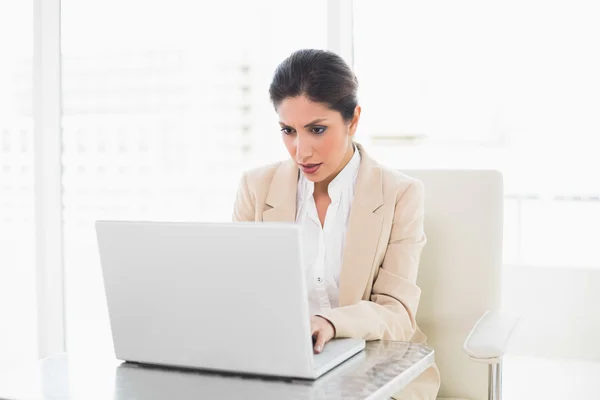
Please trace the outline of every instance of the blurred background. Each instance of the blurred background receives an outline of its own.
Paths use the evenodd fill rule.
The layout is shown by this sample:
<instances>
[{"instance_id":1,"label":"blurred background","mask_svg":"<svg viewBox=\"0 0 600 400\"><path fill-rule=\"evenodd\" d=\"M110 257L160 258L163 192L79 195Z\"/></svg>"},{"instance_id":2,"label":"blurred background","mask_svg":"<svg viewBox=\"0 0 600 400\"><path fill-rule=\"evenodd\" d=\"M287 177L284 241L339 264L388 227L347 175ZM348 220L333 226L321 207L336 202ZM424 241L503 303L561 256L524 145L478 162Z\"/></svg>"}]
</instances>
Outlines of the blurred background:
<instances>
[{"instance_id":1,"label":"blurred background","mask_svg":"<svg viewBox=\"0 0 600 400\"><path fill-rule=\"evenodd\" d=\"M447 1L307 0L301 1L83 0L1 0L0 5L0 360L35 360L57 349L85 353L90 348L113 352L93 226L95 219L134 219L212 221L229 221L240 174L246 169L286 157L276 117L267 93L274 67L293 51L302 48L323 48L338 52L353 66L360 83L359 100L364 111L357 138L379 162L395 168L492 168L502 170L505 183L503 309L523 316L506 361L504 389L508 399L596 398L600 388L600 256L600 23L600 4L595 1L508 0L501 2L466 0Z\"/></svg>"}]
</instances>

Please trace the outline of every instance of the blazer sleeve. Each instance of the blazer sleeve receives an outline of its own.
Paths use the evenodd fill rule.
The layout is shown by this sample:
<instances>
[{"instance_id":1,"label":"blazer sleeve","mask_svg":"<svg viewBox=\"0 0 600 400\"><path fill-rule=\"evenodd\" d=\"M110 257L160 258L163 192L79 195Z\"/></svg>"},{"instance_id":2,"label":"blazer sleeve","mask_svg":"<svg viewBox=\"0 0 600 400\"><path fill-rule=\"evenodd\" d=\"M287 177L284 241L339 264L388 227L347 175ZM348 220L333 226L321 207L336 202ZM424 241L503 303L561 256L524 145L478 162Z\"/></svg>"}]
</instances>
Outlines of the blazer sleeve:
<instances>
[{"instance_id":1,"label":"blazer sleeve","mask_svg":"<svg viewBox=\"0 0 600 400\"><path fill-rule=\"evenodd\" d=\"M247 174L244 174L240 182L235 200L233 213L232 218L233 222L254 221L255 219L255 201L251 193L248 185L248 181Z\"/></svg>"},{"instance_id":2,"label":"blazer sleeve","mask_svg":"<svg viewBox=\"0 0 600 400\"><path fill-rule=\"evenodd\" d=\"M421 292L416 282L421 251L427 241L424 232L424 195L423 184L415 179L405 191L400 193L395 205L392 227L386 252L373 285L370 300L362 300L356 304L338 308L319 314L330 321L335 327L336 337L348 337L363 338L367 340L388 340L409 341L416 329L416 314Z\"/></svg>"}]
</instances>

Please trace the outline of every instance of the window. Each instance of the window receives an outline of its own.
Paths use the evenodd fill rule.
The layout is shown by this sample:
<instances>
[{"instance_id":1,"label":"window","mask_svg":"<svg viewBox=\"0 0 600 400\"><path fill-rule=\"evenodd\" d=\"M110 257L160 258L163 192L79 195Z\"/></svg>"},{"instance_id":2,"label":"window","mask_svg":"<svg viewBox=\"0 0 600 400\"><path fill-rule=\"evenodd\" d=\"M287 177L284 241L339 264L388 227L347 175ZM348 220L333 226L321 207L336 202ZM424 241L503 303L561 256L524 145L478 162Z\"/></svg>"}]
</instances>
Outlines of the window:
<instances>
[{"instance_id":1,"label":"window","mask_svg":"<svg viewBox=\"0 0 600 400\"><path fill-rule=\"evenodd\" d=\"M2 318L2 328L0 332L0 359L13 361L34 360L36 356L36 299L34 217L34 163L32 104L33 11L31 2L0 2L0 52L2 56L0 64L0 314Z\"/></svg>"},{"instance_id":2,"label":"window","mask_svg":"<svg viewBox=\"0 0 600 400\"><path fill-rule=\"evenodd\" d=\"M600 56L593 49L600 48L599 4L589 1L564 2L514 1L494 3L465 0L450 2L438 0L424 2L358 1L354 2L355 48L355 67L361 86L361 100L364 108L361 135L373 148L372 152L388 164L406 168L493 168L503 171L507 196L507 224L519 229L507 229L505 257L510 264L545 265L600 266L600 255L586 250L586 244L573 238L595 234L594 221L600 220L600 160L595 154L600 145L600 123L596 110L600 109ZM565 234L549 234L545 221L564 222L570 246L564 246ZM584 207L586 218L581 217Z\"/></svg>"},{"instance_id":3,"label":"window","mask_svg":"<svg viewBox=\"0 0 600 400\"><path fill-rule=\"evenodd\" d=\"M94 228L96 219L132 219L216 221L230 220L235 194L242 170L285 157L276 117L268 98L268 85L276 65L294 50L303 47L326 48L326 4L317 0L299 3L269 1L206 3L185 0L169 1L114 0L108 1L64 0L62 4L63 86L63 165L67 341L68 351L84 351L92 344L107 351L112 350Z\"/></svg>"}]
</instances>

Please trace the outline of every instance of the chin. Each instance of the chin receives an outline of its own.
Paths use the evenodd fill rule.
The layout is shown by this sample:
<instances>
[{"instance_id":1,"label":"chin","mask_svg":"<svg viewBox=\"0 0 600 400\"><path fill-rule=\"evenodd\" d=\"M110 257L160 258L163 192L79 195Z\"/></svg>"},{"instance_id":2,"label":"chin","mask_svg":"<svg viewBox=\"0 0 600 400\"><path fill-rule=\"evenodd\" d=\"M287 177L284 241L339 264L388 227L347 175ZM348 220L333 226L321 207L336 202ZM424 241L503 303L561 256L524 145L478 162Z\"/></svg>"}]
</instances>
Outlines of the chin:
<instances>
[{"instance_id":1,"label":"chin","mask_svg":"<svg viewBox=\"0 0 600 400\"><path fill-rule=\"evenodd\" d=\"M320 171L316 174L311 175L305 174L303 172L303 174L306 178L308 180L314 183L318 183L326 179L328 175L329 174L327 174Z\"/></svg>"},{"instance_id":2,"label":"chin","mask_svg":"<svg viewBox=\"0 0 600 400\"><path fill-rule=\"evenodd\" d=\"M323 180L322 178L313 175L309 175L303 174L306 179L314 183L317 183Z\"/></svg>"}]
</instances>

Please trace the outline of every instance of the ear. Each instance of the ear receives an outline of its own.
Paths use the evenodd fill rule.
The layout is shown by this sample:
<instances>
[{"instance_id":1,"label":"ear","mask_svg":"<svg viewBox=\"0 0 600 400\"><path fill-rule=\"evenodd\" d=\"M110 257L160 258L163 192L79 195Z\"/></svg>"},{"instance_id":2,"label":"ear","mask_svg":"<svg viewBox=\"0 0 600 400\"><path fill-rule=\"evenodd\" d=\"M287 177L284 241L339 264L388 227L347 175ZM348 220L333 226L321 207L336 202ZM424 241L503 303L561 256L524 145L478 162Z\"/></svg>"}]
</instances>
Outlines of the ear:
<instances>
[{"instance_id":1,"label":"ear","mask_svg":"<svg viewBox=\"0 0 600 400\"><path fill-rule=\"evenodd\" d=\"M358 104L355 108L353 117L349 125L349 136L354 136L355 133L360 119L361 112L361 108Z\"/></svg>"}]
</instances>

